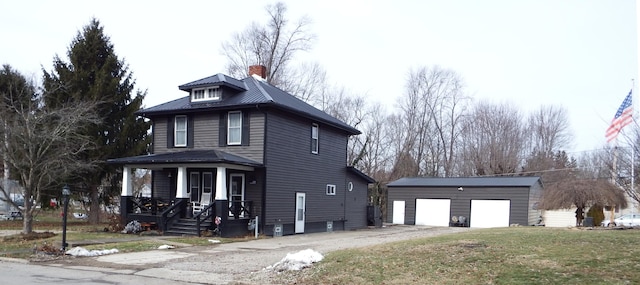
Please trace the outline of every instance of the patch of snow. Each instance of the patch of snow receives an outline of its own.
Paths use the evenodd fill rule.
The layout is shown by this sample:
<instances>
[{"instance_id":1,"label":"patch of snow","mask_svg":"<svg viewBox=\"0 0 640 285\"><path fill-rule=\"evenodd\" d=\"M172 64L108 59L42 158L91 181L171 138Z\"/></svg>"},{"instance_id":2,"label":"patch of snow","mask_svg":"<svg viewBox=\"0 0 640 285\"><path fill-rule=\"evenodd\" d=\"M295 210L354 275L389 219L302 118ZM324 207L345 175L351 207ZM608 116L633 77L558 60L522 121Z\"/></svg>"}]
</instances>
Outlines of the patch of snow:
<instances>
[{"instance_id":1,"label":"patch of snow","mask_svg":"<svg viewBox=\"0 0 640 285\"><path fill-rule=\"evenodd\" d=\"M208 241L211 243L219 243L222 241L218 240L210 239Z\"/></svg>"},{"instance_id":2,"label":"patch of snow","mask_svg":"<svg viewBox=\"0 0 640 285\"><path fill-rule=\"evenodd\" d=\"M116 253L120 252L116 249L102 250L92 250L90 251L84 248L80 247L75 247L65 252L67 255L78 256L98 256Z\"/></svg>"},{"instance_id":3,"label":"patch of snow","mask_svg":"<svg viewBox=\"0 0 640 285\"><path fill-rule=\"evenodd\" d=\"M166 245L162 245L157 248L157 249L161 250L166 249L174 249L175 247L176 246L168 245L164 244Z\"/></svg>"},{"instance_id":4,"label":"patch of snow","mask_svg":"<svg viewBox=\"0 0 640 285\"><path fill-rule=\"evenodd\" d=\"M273 265L266 268L266 270L285 271L300 270L307 267L311 266L313 263L321 261L323 259L323 255L318 252L311 249L307 249L294 253L289 253L281 260Z\"/></svg>"}]
</instances>

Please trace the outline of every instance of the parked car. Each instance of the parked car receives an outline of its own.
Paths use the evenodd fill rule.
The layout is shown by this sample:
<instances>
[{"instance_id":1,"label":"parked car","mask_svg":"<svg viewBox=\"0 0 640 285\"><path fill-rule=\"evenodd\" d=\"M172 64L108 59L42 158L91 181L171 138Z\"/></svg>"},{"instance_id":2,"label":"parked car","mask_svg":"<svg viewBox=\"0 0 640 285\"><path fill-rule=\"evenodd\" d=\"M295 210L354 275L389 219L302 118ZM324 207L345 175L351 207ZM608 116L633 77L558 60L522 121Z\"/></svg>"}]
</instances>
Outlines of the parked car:
<instances>
[{"instance_id":1,"label":"parked car","mask_svg":"<svg viewBox=\"0 0 640 285\"><path fill-rule=\"evenodd\" d=\"M612 226L640 226L640 214L632 213L634 214L626 214L614 219ZM606 227L610 226L610 219L606 218L603 222L602 220L601 226L605 226Z\"/></svg>"}]
</instances>

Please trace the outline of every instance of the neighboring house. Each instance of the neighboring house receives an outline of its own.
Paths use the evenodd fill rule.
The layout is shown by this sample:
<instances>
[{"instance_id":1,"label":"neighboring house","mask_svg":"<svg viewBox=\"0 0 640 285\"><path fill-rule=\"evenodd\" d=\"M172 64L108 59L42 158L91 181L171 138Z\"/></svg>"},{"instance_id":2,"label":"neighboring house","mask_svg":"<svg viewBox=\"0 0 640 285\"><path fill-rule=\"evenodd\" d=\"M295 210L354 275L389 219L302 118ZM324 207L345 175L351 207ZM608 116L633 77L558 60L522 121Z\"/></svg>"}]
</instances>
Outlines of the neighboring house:
<instances>
[{"instance_id":1,"label":"neighboring house","mask_svg":"<svg viewBox=\"0 0 640 285\"><path fill-rule=\"evenodd\" d=\"M259 232L269 235L282 235L363 228L367 226L367 186L374 181L356 169L347 165L347 143L350 136L361 134L358 130L275 87L264 81L266 67L253 65L249 70L252 76L239 80L223 74L217 74L179 86L188 96L137 112L153 122L153 137L152 154L140 156L111 159L110 163L123 165L123 178L121 212L124 221L156 222L166 233L199 234L203 227L217 227L211 223L219 217L219 229L223 236L247 235L250 222L257 216ZM151 199L147 201L136 200L130 188L133 168L152 169Z\"/></svg>"},{"instance_id":2,"label":"neighboring house","mask_svg":"<svg viewBox=\"0 0 640 285\"><path fill-rule=\"evenodd\" d=\"M576 213L577 208L574 208L569 209L547 210L542 211L543 221L546 227L576 227ZM607 216L605 213L605 217Z\"/></svg>"},{"instance_id":3,"label":"neighboring house","mask_svg":"<svg viewBox=\"0 0 640 285\"><path fill-rule=\"evenodd\" d=\"M482 228L489 227L507 227L513 224L526 225L540 224L541 212L537 207L542 189L540 177L475 177L453 178L420 178L404 178L388 183L388 219L395 224L442 226L466 226Z\"/></svg>"}]
</instances>

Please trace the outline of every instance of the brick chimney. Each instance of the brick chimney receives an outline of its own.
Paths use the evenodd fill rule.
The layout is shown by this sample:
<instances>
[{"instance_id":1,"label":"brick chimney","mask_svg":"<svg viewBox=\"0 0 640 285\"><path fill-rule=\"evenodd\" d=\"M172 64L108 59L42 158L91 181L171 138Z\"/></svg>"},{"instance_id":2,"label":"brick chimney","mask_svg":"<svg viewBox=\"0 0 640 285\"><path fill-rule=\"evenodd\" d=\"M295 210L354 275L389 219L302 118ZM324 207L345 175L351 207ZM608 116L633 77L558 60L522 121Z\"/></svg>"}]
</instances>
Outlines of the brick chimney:
<instances>
[{"instance_id":1,"label":"brick chimney","mask_svg":"<svg viewBox=\"0 0 640 285\"><path fill-rule=\"evenodd\" d=\"M253 65L249 67L249 76L257 75L264 79L266 79L266 77L267 71L265 66L261 65Z\"/></svg>"}]
</instances>

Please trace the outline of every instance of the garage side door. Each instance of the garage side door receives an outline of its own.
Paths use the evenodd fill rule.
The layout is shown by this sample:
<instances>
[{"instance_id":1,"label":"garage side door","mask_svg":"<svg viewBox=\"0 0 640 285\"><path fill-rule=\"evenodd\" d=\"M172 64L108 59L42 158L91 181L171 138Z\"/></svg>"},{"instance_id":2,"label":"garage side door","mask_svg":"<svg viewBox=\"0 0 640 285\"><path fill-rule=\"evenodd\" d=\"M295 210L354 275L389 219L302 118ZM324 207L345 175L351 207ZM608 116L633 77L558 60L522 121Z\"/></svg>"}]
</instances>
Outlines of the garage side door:
<instances>
[{"instance_id":1,"label":"garage side door","mask_svg":"<svg viewBox=\"0 0 640 285\"><path fill-rule=\"evenodd\" d=\"M449 225L450 208L451 200L449 199L416 199L416 212L415 223L416 225L439 226L448 227Z\"/></svg>"},{"instance_id":2,"label":"garage side door","mask_svg":"<svg viewBox=\"0 0 640 285\"><path fill-rule=\"evenodd\" d=\"M510 209L510 200L471 200L470 227L482 228L503 227L509 227Z\"/></svg>"},{"instance_id":3,"label":"garage side door","mask_svg":"<svg viewBox=\"0 0 640 285\"><path fill-rule=\"evenodd\" d=\"M392 223L395 224L404 224L405 212L405 201L393 201L393 218Z\"/></svg>"}]
</instances>

